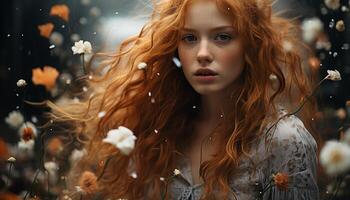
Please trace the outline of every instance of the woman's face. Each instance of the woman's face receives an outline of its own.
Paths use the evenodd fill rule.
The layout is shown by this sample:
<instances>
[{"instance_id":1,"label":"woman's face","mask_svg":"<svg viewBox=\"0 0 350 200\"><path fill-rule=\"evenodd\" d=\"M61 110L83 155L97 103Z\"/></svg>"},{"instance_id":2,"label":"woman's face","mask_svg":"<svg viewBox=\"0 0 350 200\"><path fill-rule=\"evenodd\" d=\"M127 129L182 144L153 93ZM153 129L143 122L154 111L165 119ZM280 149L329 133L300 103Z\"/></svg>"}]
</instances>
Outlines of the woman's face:
<instances>
[{"instance_id":1,"label":"woman's face","mask_svg":"<svg viewBox=\"0 0 350 200\"><path fill-rule=\"evenodd\" d=\"M243 68L243 52L241 39L236 36L230 20L227 16L221 14L214 1L196 1L189 6L186 14L184 27L181 32L181 40L178 47L179 58L182 64L182 68L186 78L196 92L202 95L206 95L224 91L240 76Z\"/></svg>"}]
</instances>

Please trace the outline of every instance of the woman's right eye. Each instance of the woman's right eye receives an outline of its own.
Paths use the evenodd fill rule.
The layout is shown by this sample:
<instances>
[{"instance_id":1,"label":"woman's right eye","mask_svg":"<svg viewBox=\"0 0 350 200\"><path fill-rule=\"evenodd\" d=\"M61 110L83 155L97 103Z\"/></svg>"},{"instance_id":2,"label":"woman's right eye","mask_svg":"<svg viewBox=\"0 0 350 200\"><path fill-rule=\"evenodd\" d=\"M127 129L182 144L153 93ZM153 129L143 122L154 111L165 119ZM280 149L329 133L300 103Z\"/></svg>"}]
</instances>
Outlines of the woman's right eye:
<instances>
[{"instance_id":1,"label":"woman's right eye","mask_svg":"<svg viewBox=\"0 0 350 200\"><path fill-rule=\"evenodd\" d=\"M197 40L197 39L194 35L190 34L186 34L188 35L184 35L182 38L182 40L188 43L191 43Z\"/></svg>"}]
</instances>

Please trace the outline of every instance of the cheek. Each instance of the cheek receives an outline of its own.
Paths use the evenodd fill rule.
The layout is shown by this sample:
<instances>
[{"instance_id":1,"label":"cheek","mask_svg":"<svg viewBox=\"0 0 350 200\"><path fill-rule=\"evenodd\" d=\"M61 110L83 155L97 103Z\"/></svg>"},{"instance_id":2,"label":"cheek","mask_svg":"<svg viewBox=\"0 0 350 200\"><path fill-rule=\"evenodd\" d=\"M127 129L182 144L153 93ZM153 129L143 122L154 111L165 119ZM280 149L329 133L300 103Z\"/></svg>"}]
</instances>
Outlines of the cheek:
<instances>
[{"instance_id":1,"label":"cheek","mask_svg":"<svg viewBox=\"0 0 350 200\"><path fill-rule=\"evenodd\" d=\"M243 64L243 54L242 49L238 46L236 46L221 52L219 55L220 55L220 59L222 63L224 66L229 67L235 67L242 66Z\"/></svg>"},{"instance_id":2,"label":"cheek","mask_svg":"<svg viewBox=\"0 0 350 200\"><path fill-rule=\"evenodd\" d=\"M178 51L179 59L181 63L182 67L183 70L185 74L189 73L191 64L193 61L192 51L179 48Z\"/></svg>"}]
</instances>

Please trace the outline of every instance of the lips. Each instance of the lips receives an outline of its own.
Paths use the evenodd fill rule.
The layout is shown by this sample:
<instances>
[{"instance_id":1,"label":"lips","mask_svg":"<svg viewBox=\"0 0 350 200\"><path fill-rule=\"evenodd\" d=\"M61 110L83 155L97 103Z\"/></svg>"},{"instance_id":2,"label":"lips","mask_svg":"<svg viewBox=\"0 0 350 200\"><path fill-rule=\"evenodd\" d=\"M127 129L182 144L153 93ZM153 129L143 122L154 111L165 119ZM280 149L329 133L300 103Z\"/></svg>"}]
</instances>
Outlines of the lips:
<instances>
[{"instance_id":1,"label":"lips","mask_svg":"<svg viewBox=\"0 0 350 200\"><path fill-rule=\"evenodd\" d=\"M194 75L197 76L214 76L219 74L214 71L210 69L206 68L202 68L198 70L197 70Z\"/></svg>"}]
</instances>

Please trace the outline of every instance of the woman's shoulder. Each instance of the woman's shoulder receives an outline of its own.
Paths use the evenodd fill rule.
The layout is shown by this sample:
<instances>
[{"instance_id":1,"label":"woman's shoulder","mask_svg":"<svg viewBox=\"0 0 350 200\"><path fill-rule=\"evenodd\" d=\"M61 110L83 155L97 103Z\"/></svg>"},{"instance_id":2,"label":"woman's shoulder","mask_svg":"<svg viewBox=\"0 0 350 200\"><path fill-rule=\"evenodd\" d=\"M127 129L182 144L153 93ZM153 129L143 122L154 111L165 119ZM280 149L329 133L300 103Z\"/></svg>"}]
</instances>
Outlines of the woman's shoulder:
<instances>
[{"instance_id":1,"label":"woman's shoulder","mask_svg":"<svg viewBox=\"0 0 350 200\"><path fill-rule=\"evenodd\" d=\"M283 159L300 156L307 157L313 157L313 158L317 156L317 145L316 141L312 135L307 129L302 121L295 115L287 115L288 113L286 109L280 108L278 112L280 117L276 120L269 122L265 128L262 135L258 138L256 148L253 148L253 155L264 160L273 158L272 159L276 160Z\"/></svg>"},{"instance_id":2,"label":"woman's shoulder","mask_svg":"<svg viewBox=\"0 0 350 200\"><path fill-rule=\"evenodd\" d=\"M294 115L289 115L287 111L283 107L279 109L279 114L280 118L274 122L269 123L265 130L264 134L266 141L278 146L282 146L283 148L292 147L296 147L301 146L317 148L317 144L314 138L310 132L306 128L304 124L298 116Z\"/></svg>"}]
</instances>

